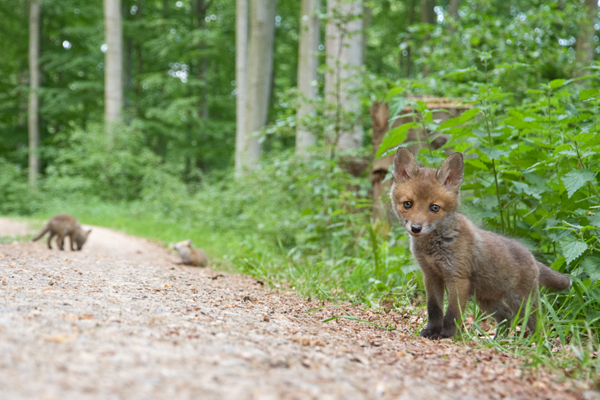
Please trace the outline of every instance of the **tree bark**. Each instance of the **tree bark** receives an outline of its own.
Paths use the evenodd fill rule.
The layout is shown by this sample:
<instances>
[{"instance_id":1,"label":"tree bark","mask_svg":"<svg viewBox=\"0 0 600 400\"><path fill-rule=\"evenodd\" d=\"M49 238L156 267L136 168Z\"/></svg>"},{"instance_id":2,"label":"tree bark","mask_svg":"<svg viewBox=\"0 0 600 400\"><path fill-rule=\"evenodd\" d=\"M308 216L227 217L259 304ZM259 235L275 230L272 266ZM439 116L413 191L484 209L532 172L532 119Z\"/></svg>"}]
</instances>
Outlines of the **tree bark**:
<instances>
[{"instance_id":1,"label":"tree bark","mask_svg":"<svg viewBox=\"0 0 600 400\"><path fill-rule=\"evenodd\" d=\"M450 0L448 13L449 13L450 16L454 18L458 18L458 10L460 6L460 0Z\"/></svg>"},{"instance_id":2,"label":"tree bark","mask_svg":"<svg viewBox=\"0 0 600 400\"><path fill-rule=\"evenodd\" d=\"M208 65L208 60L206 56L201 56L198 61L197 72L197 79L204 84L201 87L201 93L199 94L198 115L201 118L209 118L209 112L206 91L207 86L206 76ZM207 3L206 0L197 0L196 5L196 10L197 28L200 30L204 29L206 23L205 19L207 14L208 9L212 3L212 1ZM199 45L200 51L205 50L205 44L202 40Z\"/></svg>"},{"instance_id":3,"label":"tree bark","mask_svg":"<svg viewBox=\"0 0 600 400\"><path fill-rule=\"evenodd\" d=\"M122 35L121 12L121 0L104 0L105 40L108 47L105 54L105 124L110 125L120 120L123 102L122 61ZM112 129L108 128L108 134L112 136Z\"/></svg>"},{"instance_id":4,"label":"tree bark","mask_svg":"<svg viewBox=\"0 0 600 400\"><path fill-rule=\"evenodd\" d=\"M586 10L586 14L587 18L580 24L580 32L577 39L576 46L576 56L577 62L588 67L594 59L594 38L595 34L594 25L597 18L598 7L597 0L583 0L582 3ZM577 75L584 75L587 71L579 71Z\"/></svg>"},{"instance_id":5,"label":"tree bark","mask_svg":"<svg viewBox=\"0 0 600 400\"><path fill-rule=\"evenodd\" d=\"M434 10L435 4L435 0L421 0L421 22L428 24L435 24L437 20L437 16Z\"/></svg>"},{"instance_id":6,"label":"tree bark","mask_svg":"<svg viewBox=\"0 0 600 400\"><path fill-rule=\"evenodd\" d=\"M242 159L244 155L245 137L245 108L246 90L247 58L248 36L248 0L236 0L236 137L235 160L235 172L238 176L242 174L243 170L243 164Z\"/></svg>"},{"instance_id":7,"label":"tree bark","mask_svg":"<svg viewBox=\"0 0 600 400\"><path fill-rule=\"evenodd\" d=\"M252 170L256 168L260 154L260 147L259 137L252 135L264 127L267 121L269 102L270 82L273 66L274 26L276 6L276 0L252 0L250 10L250 33L248 49L245 109L245 126L240 159L241 172Z\"/></svg>"},{"instance_id":8,"label":"tree bark","mask_svg":"<svg viewBox=\"0 0 600 400\"><path fill-rule=\"evenodd\" d=\"M39 56L40 50L40 17L41 7L40 0L31 0L29 14L29 63L30 85L28 112L29 152L28 162L29 172L29 183L32 188L36 187L39 170L39 162L38 149L40 140L39 133L39 96L38 92L40 83Z\"/></svg>"},{"instance_id":9,"label":"tree bark","mask_svg":"<svg viewBox=\"0 0 600 400\"><path fill-rule=\"evenodd\" d=\"M362 20L359 16L362 10L362 2L358 0L351 1L345 0L330 0L327 6L329 18L326 29L327 70L325 77L325 97L332 110L331 115L334 121L334 132L329 142L335 145L336 151L345 151L358 148L362 145L362 127L356 124L350 129L344 128L344 119L353 118L351 114L359 115L360 111L360 102L356 93L361 81L357 68L361 66L362 58ZM350 113L344 117L343 112Z\"/></svg>"},{"instance_id":10,"label":"tree bark","mask_svg":"<svg viewBox=\"0 0 600 400\"><path fill-rule=\"evenodd\" d=\"M316 136L311 133L303 124L303 120L309 115L314 113L314 107L308 103L316 97L318 88L317 83L318 57L317 59L320 31L320 19L318 14L320 7L320 0L302 0L302 5L300 21L299 55L298 62L298 89L303 98L303 102L299 107L297 111L296 154L301 155L305 155L308 149L316 145Z\"/></svg>"}]
</instances>

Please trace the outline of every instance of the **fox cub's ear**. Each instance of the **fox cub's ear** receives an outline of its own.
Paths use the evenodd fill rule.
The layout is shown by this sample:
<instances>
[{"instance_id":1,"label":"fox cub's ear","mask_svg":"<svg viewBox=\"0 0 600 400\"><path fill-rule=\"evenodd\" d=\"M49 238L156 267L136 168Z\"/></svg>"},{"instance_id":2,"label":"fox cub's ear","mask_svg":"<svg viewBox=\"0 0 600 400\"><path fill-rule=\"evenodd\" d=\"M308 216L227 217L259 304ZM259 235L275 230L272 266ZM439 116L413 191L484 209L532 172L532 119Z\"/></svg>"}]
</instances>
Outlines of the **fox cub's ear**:
<instances>
[{"instance_id":1,"label":"fox cub's ear","mask_svg":"<svg viewBox=\"0 0 600 400\"><path fill-rule=\"evenodd\" d=\"M394 181L399 182L405 182L414 178L418 174L419 168L415 158L411 152L406 148L402 147L397 150L394 161L393 174Z\"/></svg>"},{"instance_id":2,"label":"fox cub's ear","mask_svg":"<svg viewBox=\"0 0 600 400\"><path fill-rule=\"evenodd\" d=\"M440 184L447 187L448 189L458 191L463 180L464 170L463 157L461 153L456 152L451 155L445 160L443 162L436 173L436 178Z\"/></svg>"}]
</instances>

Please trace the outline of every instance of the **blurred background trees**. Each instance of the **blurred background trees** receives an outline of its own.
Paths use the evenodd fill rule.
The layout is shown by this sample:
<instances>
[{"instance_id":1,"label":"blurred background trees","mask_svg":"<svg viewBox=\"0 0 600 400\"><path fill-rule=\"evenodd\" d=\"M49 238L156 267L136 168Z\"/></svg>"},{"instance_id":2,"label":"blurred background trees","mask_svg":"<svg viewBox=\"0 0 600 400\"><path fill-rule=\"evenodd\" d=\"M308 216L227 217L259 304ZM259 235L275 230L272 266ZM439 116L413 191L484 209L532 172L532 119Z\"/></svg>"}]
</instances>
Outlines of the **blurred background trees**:
<instances>
[{"instance_id":1,"label":"blurred background trees","mask_svg":"<svg viewBox=\"0 0 600 400\"><path fill-rule=\"evenodd\" d=\"M364 116L369 103L400 79L410 79L423 86L419 91L442 96L464 96L472 91L469 72L451 84L441 77L458 69L483 68L478 56L481 51L492 51L494 65L521 63L528 67L490 78L519 96L540 82L579 75L580 68L597 58L598 5L591 0L550 2L472 0L468 1L321 1L285 2L247 2L246 28L240 25L248 44L261 50L246 49L244 59L250 61L237 72L253 75L245 84L236 75L236 3L232 0L154 1L140 0L104 1L104 5L73 0L45 0L41 6L40 33L36 34L35 14L40 2L7 0L0 5L0 12L5 24L0 34L5 44L0 62L2 91L0 113L1 157L44 177L55 156L54 151L68 143L72 131L121 116L124 124L138 127L150 149L165 163L172 163L180 178L189 183L208 171L231 169L235 160L236 114L236 95L244 85L252 87L245 104L253 110L242 138L251 145L238 143L238 151L250 152L237 158L238 170L243 163L256 164L260 146L264 154L296 146L294 130L298 131L299 148L337 141L342 149L361 147L369 133L370 123ZM266 125L294 116L296 111L313 116L285 134L261 136L260 131ZM321 112L330 117L330 124L313 125ZM34 56L36 37L40 37L38 57ZM254 84L260 86L260 101L255 98ZM39 126L40 148L36 143L35 126ZM253 24L262 12L266 21ZM32 40L28 60L27 37ZM39 80L36 76L36 60L39 60ZM260 37L251 27L264 30ZM34 110L39 96L39 113Z\"/></svg>"}]
</instances>

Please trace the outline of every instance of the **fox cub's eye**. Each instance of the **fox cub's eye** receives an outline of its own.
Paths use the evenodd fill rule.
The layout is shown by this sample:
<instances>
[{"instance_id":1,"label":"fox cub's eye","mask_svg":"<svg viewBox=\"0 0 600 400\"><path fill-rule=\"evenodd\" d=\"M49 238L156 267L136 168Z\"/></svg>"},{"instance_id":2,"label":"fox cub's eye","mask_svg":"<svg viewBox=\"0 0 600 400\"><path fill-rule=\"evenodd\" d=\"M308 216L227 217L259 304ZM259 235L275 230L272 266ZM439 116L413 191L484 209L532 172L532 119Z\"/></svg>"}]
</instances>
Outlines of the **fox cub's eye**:
<instances>
[{"instance_id":1,"label":"fox cub's eye","mask_svg":"<svg viewBox=\"0 0 600 400\"><path fill-rule=\"evenodd\" d=\"M410 209L412 206L412 202L410 201L405 201L403 204L404 208L406 209Z\"/></svg>"},{"instance_id":2,"label":"fox cub's eye","mask_svg":"<svg viewBox=\"0 0 600 400\"><path fill-rule=\"evenodd\" d=\"M433 204L429 206L430 210L431 211L435 213L439 212L440 208L438 205L434 204Z\"/></svg>"}]
</instances>

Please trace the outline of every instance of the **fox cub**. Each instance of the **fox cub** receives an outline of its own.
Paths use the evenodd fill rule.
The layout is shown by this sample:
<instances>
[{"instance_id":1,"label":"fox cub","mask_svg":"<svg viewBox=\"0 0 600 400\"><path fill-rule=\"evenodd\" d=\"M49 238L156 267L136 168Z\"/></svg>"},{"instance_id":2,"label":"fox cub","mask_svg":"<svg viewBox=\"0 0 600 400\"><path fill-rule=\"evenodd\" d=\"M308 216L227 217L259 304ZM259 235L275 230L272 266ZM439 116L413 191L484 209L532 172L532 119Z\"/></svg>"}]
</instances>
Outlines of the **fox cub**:
<instances>
[{"instance_id":1,"label":"fox cub","mask_svg":"<svg viewBox=\"0 0 600 400\"><path fill-rule=\"evenodd\" d=\"M537 261L528 249L515 240L478 228L463 215L456 212L459 206L459 192L464 172L463 157L461 153L453 153L442 163L439 169L419 168L413 155L405 148L399 148L395 156L393 171L393 181L390 195L394 211L409 233L411 251L423 272L427 299L428 325L419 333L423 337L434 339L454 337L456 331L455 322L464 310L467 298L474 294L478 305L485 312L492 315L498 324L507 323L521 311L525 310L525 302L531 297L534 311L537 307L538 284L560 290L569 289L571 282L569 278ZM533 332L536 327L535 313L531 313L526 326ZM448 307L445 317L443 313L444 291L446 287L448 295Z\"/></svg>"},{"instance_id":2,"label":"fox cub","mask_svg":"<svg viewBox=\"0 0 600 400\"><path fill-rule=\"evenodd\" d=\"M208 258L203 250L194 248L191 246L192 240L187 240L176 243L173 248L178 252L182 260L181 264L198 266L203 267L207 267L209 264Z\"/></svg>"},{"instance_id":3,"label":"fox cub","mask_svg":"<svg viewBox=\"0 0 600 400\"><path fill-rule=\"evenodd\" d=\"M49 220L43 230L31 241L36 241L46 234L48 232L50 232L47 243L49 249L52 249L51 241L54 236L58 236L56 240L60 250L64 250L64 240L67 235L70 239L70 247L72 251L77 250L81 250L89 235L92 229L84 231L78 221L73 217L69 215L57 215ZM77 249L74 248L74 243L77 243Z\"/></svg>"}]
</instances>

